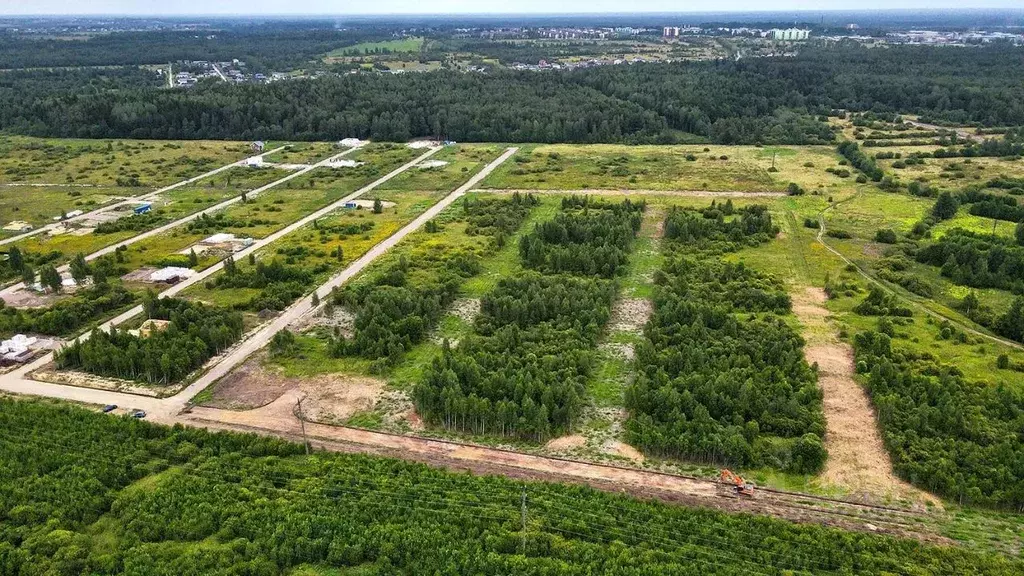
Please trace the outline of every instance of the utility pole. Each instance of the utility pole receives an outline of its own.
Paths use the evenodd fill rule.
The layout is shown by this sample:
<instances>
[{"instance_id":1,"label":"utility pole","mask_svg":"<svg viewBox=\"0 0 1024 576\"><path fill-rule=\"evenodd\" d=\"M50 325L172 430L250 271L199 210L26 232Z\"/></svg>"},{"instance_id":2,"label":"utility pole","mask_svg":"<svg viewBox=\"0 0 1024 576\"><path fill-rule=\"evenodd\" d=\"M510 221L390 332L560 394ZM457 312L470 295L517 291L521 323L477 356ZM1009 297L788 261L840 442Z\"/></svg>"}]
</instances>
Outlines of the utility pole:
<instances>
[{"instance_id":1,"label":"utility pole","mask_svg":"<svg viewBox=\"0 0 1024 576\"><path fill-rule=\"evenodd\" d=\"M297 405L299 416L301 429L303 437L304 442L305 452L307 456L310 454L310 447L306 433L304 422L304 416L302 410L302 400L301 398L297 400Z\"/></svg>"},{"instance_id":2,"label":"utility pole","mask_svg":"<svg viewBox=\"0 0 1024 576\"><path fill-rule=\"evenodd\" d=\"M521 552L525 557L526 551L526 532L527 510L527 494L524 486L521 497L521 522L522 526L521 533L522 537L521 542Z\"/></svg>"},{"instance_id":3,"label":"utility pole","mask_svg":"<svg viewBox=\"0 0 1024 576\"><path fill-rule=\"evenodd\" d=\"M775 169L776 160L776 156L777 152L775 151L773 151L772 164L772 169Z\"/></svg>"}]
</instances>

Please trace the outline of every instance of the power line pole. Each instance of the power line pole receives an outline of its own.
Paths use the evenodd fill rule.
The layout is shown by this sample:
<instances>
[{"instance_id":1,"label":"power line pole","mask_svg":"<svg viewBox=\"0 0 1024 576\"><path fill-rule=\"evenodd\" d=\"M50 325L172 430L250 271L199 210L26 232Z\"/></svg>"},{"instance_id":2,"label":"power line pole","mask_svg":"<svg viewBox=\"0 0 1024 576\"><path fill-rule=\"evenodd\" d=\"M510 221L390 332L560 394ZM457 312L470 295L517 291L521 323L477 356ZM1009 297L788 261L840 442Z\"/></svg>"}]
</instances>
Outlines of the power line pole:
<instances>
[{"instance_id":1,"label":"power line pole","mask_svg":"<svg viewBox=\"0 0 1024 576\"><path fill-rule=\"evenodd\" d=\"M522 528L521 532L522 536L521 543L521 551L524 556L526 553L526 533L527 511L527 494L524 487L521 497L521 520Z\"/></svg>"},{"instance_id":2,"label":"power line pole","mask_svg":"<svg viewBox=\"0 0 1024 576\"><path fill-rule=\"evenodd\" d=\"M304 416L302 410L302 400L301 398L297 400L297 405L299 416L301 429L303 437L304 442L305 452L307 456L310 454L310 447L306 433L304 421Z\"/></svg>"}]
</instances>

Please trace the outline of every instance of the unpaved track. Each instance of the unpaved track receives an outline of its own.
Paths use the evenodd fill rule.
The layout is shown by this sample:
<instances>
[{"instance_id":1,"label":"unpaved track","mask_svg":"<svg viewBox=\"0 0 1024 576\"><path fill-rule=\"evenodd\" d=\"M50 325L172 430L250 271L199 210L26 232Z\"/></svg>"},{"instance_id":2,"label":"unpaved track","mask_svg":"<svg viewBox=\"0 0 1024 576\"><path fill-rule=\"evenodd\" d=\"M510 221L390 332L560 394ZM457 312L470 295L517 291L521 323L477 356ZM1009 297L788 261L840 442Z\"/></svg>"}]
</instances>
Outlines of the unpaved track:
<instances>
[{"instance_id":1,"label":"unpaved track","mask_svg":"<svg viewBox=\"0 0 1024 576\"><path fill-rule=\"evenodd\" d=\"M91 217L121 207L133 204L153 198L161 194L206 178L235 167L244 165L249 158L243 159L188 179L173 184L148 193L108 205L60 222L39 227L28 232L0 240L0 245L4 245L37 235L69 222L73 222ZM267 153L267 154L283 150L286 146L281 146Z\"/></svg>"},{"instance_id":2,"label":"unpaved track","mask_svg":"<svg viewBox=\"0 0 1024 576\"><path fill-rule=\"evenodd\" d=\"M164 233L206 215L223 210L241 201L242 193L219 203L153 229L141 233L125 240L103 248L84 257L86 261L91 261L102 256L115 253L118 249ZM358 148L352 148L321 161L314 165L307 166L275 181L244 193L248 197L256 197L261 193L309 172L318 167L326 166L330 161L344 156L354 152ZM24 282L18 282L3 289L0 294L7 294L24 288ZM67 264L56 269L63 274L71 268Z\"/></svg>"},{"instance_id":3,"label":"unpaved track","mask_svg":"<svg viewBox=\"0 0 1024 576\"><path fill-rule=\"evenodd\" d=\"M793 311L805 328L804 334L807 339L805 354L808 363L817 363L819 370L819 383L823 392L823 409L826 420L825 442L828 458L822 478L829 483L844 487L859 495L888 495L937 502L937 500L902 481L893 473L892 464L879 432L874 411L866 392L854 379L854 354L851 346L835 337L833 329L827 322L828 312L824 305L827 297L822 289L810 287L804 287L793 292Z\"/></svg>"},{"instance_id":4,"label":"unpaved track","mask_svg":"<svg viewBox=\"0 0 1024 576\"><path fill-rule=\"evenodd\" d=\"M203 388L194 389L195 383L178 394L155 404L146 403L144 407L140 397L129 394L120 394L95 390L95 394L84 393L78 390L71 392L71 388L39 382L26 378L27 374L42 367L53 360L53 353L48 353L27 365L0 376L0 389L15 393L55 397L102 404L110 402L152 410L155 418L162 421L172 418L192 395ZM283 228L234 255L240 260L286 235L342 207L347 202L371 190L438 152L442 148L432 148L422 155L353 193ZM172 296L199 282L203 281L224 267L222 261L160 293L160 297ZM122 323L142 313L143 309L140 304L101 325L99 329L109 331L111 327ZM66 388L70 396L61 395L61 390ZM248 340L234 350L247 346ZM88 334L79 335L79 339L88 338Z\"/></svg>"},{"instance_id":5,"label":"unpaved track","mask_svg":"<svg viewBox=\"0 0 1024 576\"><path fill-rule=\"evenodd\" d=\"M716 481L638 469L552 457L416 436L392 434L342 426L332 426L306 421L305 434L312 446L330 451L371 454L421 462L434 466L480 474L494 474L534 480L586 484L602 490L693 506L711 507L727 511L770 515L799 522L814 523L863 531L875 531L933 542L949 543L918 521L926 515L914 512L759 488L756 498L739 498ZM254 410L242 412L195 406L177 419L180 423L216 430L228 430L280 437L299 442L303 441L302 425L296 414L296 402L303 394L293 389L269 404Z\"/></svg>"},{"instance_id":6,"label":"unpaved track","mask_svg":"<svg viewBox=\"0 0 1024 576\"><path fill-rule=\"evenodd\" d=\"M783 192L759 191L746 192L742 191L676 190L617 189L489 189L483 188L471 190L475 193L484 193L507 194L517 193L524 194L567 194L605 196L660 196L746 198L782 197L787 194Z\"/></svg>"}]
</instances>

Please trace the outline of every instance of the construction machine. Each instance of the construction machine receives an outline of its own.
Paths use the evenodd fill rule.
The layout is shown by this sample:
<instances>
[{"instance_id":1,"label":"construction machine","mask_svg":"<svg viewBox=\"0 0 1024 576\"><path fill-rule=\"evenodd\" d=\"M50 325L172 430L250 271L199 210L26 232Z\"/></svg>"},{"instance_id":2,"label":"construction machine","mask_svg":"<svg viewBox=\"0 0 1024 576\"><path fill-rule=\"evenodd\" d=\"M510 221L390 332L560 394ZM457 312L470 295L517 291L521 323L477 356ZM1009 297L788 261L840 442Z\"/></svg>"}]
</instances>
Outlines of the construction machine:
<instances>
[{"instance_id":1,"label":"construction machine","mask_svg":"<svg viewBox=\"0 0 1024 576\"><path fill-rule=\"evenodd\" d=\"M723 483L731 485L734 492L737 494L753 498L755 485L752 482L746 481L738 475L727 469L722 469L721 471L720 478Z\"/></svg>"}]
</instances>

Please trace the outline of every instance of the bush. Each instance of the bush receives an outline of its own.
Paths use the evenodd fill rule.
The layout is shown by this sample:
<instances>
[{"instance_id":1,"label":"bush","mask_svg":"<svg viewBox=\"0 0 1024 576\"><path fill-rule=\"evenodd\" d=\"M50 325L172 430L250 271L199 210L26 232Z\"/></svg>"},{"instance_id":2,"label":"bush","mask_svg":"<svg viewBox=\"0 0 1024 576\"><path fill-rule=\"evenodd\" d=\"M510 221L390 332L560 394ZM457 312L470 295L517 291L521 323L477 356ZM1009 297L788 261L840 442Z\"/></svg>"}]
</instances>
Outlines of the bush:
<instances>
[{"instance_id":1,"label":"bush","mask_svg":"<svg viewBox=\"0 0 1024 576\"><path fill-rule=\"evenodd\" d=\"M897 236L894 230L888 228L877 230L874 238L876 242L888 244L895 244L897 241Z\"/></svg>"}]
</instances>

